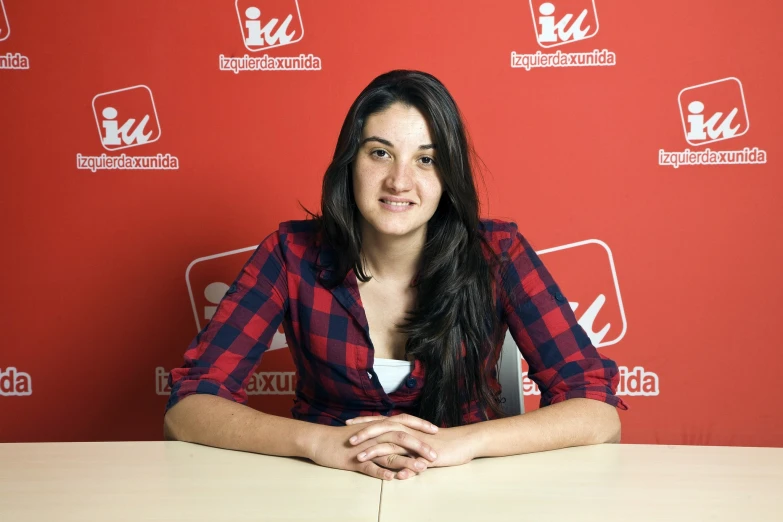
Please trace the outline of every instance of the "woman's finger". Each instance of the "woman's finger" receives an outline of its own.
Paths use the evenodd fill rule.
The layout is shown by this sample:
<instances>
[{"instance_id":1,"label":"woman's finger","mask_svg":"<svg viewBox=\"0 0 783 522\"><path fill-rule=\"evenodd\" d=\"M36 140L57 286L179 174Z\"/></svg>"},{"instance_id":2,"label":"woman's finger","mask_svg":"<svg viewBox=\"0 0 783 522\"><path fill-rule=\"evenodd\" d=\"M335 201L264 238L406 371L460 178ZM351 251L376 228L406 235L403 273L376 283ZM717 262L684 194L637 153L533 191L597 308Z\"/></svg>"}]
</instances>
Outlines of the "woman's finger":
<instances>
[{"instance_id":1,"label":"woman's finger","mask_svg":"<svg viewBox=\"0 0 783 522\"><path fill-rule=\"evenodd\" d=\"M376 421L386 419L387 417L380 415L376 416L369 416L357 417L352 419L348 419L346 422L347 425L351 425L363 423Z\"/></svg>"},{"instance_id":2,"label":"woman's finger","mask_svg":"<svg viewBox=\"0 0 783 522\"><path fill-rule=\"evenodd\" d=\"M351 444L356 445L373 438L377 439L380 442L393 442L408 449L413 451L431 461L438 457L436 452L428 445L413 435L402 429L400 424L388 419L384 421L372 423L368 426L357 433L348 440Z\"/></svg>"},{"instance_id":3,"label":"woman's finger","mask_svg":"<svg viewBox=\"0 0 783 522\"><path fill-rule=\"evenodd\" d=\"M401 480L403 480L419 474L416 472L410 471L410 470L406 468L397 472L394 477Z\"/></svg>"},{"instance_id":4,"label":"woman's finger","mask_svg":"<svg viewBox=\"0 0 783 522\"><path fill-rule=\"evenodd\" d=\"M428 466L428 461L420 457L411 456L405 448L390 442L388 443L378 444L369 448L357 455L357 459L361 462L371 460L377 464L388 469L396 470L407 469L414 473L426 470Z\"/></svg>"},{"instance_id":5,"label":"woman's finger","mask_svg":"<svg viewBox=\"0 0 783 522\"><path fill-rule=\"evenodd\" d=\"M393 458L391 462L388 461L395 455L388 455L390 456L376 458L372 462L383 468L396 471L393 477L403 479L416 475L420 472L427 468L417 469L411 464L416 461L408 457L397 456L397 458ZM393 466L393 468L387 468L387 466Z\"/></svg>"},{"instance_id":6,"label":"woman's finger","mask_svg":"<svg viewBox=\"0 0 783 522\"><path fill-rule=\"evenodd\" d=\"M388 469L383 468L371 461L368 461L360 464L358 470L362 473L371 477L378 478L384 480L392 480L396 474L394 472Z\"/></svg>"},{"instance_id":7,"label":"woman's finger","mask_svg":"<svg viewBox=\"0 0 783 522\"><path fill-rule=\"evenodd\" d=\"M416 437L404 431L392 430L367 441L362 451L356 456L362 460L366 460L368 451L370 459L379 451L383 451L387 448L377 448L385 445L382 443L392 443L404 449L398 452L414 455L421 457L430 463L437 459L437 454L430 445L425 443ZM366 455L360 458L359 455Z\"/></svg>"},{"instance_id":8,"label":"woman's finger","mask_svg":"<svg viewBox=\"0 0 783 522\"><path fill-rule=\"evenodd\" d=\"M372 416L358 417L345 422L350 425L370 422L378 420L387 419L397 422L411 428L428 433L437 433L438 427L428 421L409 414L401 414L390 417L378 416Z\"/></svg>"}]
</instances>

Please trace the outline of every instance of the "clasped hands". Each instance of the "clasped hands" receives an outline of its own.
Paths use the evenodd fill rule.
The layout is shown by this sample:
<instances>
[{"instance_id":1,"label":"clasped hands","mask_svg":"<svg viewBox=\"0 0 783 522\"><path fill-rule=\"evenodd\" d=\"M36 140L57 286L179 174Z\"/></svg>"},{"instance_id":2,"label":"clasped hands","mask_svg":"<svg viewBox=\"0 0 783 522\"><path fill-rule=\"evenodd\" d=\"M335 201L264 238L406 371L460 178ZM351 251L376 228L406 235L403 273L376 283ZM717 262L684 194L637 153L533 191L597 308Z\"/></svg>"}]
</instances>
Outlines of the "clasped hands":
<instances>
[{"instance_id":1,"label":"clasped hands","mask_svg":"<svg viewBox=\"0 0 783 522\"><path fill-rule=\"evenodd\" d=\"M453 466L467 463L476 457L476 447L473 437L466 436L470 427L439 428L427 421L408 414L403 414L390 417L379 416L359 417L347 421L346 427L327 427L313 444L310 459L321 465L341 469L357 471L370 476L386 480L408 478L422 472L431 467Z\"/></svg>"}]
</instances>

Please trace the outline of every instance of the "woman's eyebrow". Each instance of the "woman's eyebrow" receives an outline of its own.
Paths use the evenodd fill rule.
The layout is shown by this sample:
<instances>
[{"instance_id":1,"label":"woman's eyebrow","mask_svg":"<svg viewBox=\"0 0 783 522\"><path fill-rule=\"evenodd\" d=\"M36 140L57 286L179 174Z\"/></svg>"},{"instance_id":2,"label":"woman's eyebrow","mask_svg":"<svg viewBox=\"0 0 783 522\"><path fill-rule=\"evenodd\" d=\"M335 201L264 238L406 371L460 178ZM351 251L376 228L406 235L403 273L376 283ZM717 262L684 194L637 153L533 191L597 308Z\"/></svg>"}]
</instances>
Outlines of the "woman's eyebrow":
<instances>
[{"instance_id":1,"label":"woman's eyebrow","mask_svg":"<svg viewBox=\"0 0 783 522\"><path fill-rule=\"evenodd\" d=\"M381 138L377 136L371 136L362 140L359 145L361 147L366 143L370 141L376 141L381 143L391 148L394 148L394 145L389 141L385 139ZM436 149L436 146L433 144L425 144L418 147L419 150L423 150Z\"/></svg>"}]
</instances>

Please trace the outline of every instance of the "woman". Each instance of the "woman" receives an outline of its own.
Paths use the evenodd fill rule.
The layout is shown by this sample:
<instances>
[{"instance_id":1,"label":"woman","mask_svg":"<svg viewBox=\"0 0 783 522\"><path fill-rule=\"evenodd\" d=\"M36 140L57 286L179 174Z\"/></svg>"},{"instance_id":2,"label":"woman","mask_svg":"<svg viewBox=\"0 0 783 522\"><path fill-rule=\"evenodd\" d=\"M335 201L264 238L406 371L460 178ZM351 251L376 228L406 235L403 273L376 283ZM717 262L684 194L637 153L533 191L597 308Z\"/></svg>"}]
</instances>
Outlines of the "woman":
<instances>
[{"instance_id":1,"label":"woman","mask_svg":"<svg viewBox=\"0 0 783 522\"><path fill-rule=\"evenodd\" d=\"M469 146L459 110L445 87L429 73L397 70L378 76L355 100L343 124L332 162L324 175L321 214L310 220L285 222L259 245L223 298L209 324L196 337L185 352L185 365L170 372L171 396L165 412L165 438L273 455L306 457L324 466L357 471L383 479L406 479L430 467L463 464L477 457L510 455L578 445L620 441L620 423L616 408L627 408L614 393L619 378L616 364L597 353L555 282L514 223L479 219L479 204L471 167ZM292 420L249 409L244 385L282 322L298 376ZM530 366L530 377L541 388L541 408L525 415L501 418L496 365L507 328Z\"/></svg>"}]
</instances>

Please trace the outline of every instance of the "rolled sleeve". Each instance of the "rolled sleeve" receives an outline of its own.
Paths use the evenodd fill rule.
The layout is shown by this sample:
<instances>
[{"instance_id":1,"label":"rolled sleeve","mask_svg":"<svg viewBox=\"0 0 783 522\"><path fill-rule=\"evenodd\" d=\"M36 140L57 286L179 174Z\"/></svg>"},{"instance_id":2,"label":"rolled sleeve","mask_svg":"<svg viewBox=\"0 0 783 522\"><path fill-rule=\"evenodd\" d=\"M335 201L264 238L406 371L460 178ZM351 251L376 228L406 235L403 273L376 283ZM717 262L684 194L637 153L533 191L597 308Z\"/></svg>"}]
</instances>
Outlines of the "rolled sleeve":
<instances>
[{"instance_id":1,"label":"rolled sleeve","mask_svg":"<svg viewBox=\"0 0 783 522\"><path fill-rule=\"evenodd\" d=\"M529 378L536 383L541 391L541 407L573 398L588 398L602 401L624 410L629 408L616 394L619 378L618 367L614 361L598 353L583 328L579 325L567 299L526 239L518 232L516 224L510 223L511 235L503 254L505 261L503 268L503 305L506 323L512 336L529 366Z\"/></svg>"},{"instance_id":2,"label":"rolled sleeve","mask_svg":"<svg viewBox=\"0 0 783 522\"><path fill-rule=\"evenodd\" d=\"M214 395L245 404L247 403L246 382L260 362L285 314L287 305L287 280L285 264L280 245L280 234L276 232L266 237L244 265L241 271L218 305L212 319L195 337L185 351L183 366L170 370L169 379L171 394L165 409L167 411L189 394L202 393Z\"/></svg>"}]
</instances>

